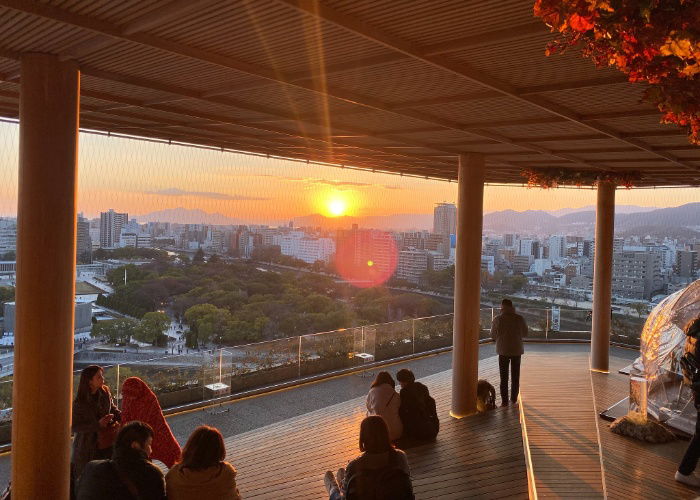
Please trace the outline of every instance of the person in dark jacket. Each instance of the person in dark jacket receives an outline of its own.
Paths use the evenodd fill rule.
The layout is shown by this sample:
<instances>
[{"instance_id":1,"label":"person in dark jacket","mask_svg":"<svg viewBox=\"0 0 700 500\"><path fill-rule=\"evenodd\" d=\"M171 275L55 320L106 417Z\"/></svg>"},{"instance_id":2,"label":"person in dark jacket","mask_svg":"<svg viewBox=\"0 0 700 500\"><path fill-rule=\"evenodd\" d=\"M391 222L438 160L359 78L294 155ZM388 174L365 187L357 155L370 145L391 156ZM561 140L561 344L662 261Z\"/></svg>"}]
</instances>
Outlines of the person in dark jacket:
<instances>
[{"instance_id":1,"label":"person in dark jacket","mask_svg":"<svg viewBox=\"0 0 700 500\"><path fill-rule=\"evenodd\" d=\"M694 399L694 403L697 413L695 432L691 440L680 464L675 474L675 480L686 485L697 488L700 487L700 477L694 474L700 457L700 380L697 380L697 374L695 380L688 380L691 385ZM700 339L700 316L687 324L684 330L686 334L685 352L693 355L696 360L698 359L698 339Z\"/></svg>"},{"instance_id":2,"label":"person in dark jacket","mask_svg":"<svg viewBox=\"0 0 700 500\"><path fill-rule=\"evenodd\" d=\"M73 443L71 465L72 478L75 482L81 474L86 464L92 460L109 458L112 453L112 445L99 450L98 443L98 432L102 429L106 429L120 421L121 412L114 404L109 389L104 383L104 375L103 368L97 365L90 365L82 370L76 397L72 407L72 431L75 435Z\"/></svg>"},{"instance_id":3,"label":"person in dark jacket","mask_svg":"<svg viewBox=\"0 0 700 500\"><path fill-rule=\"evenodd\" d=\"M406 369L402 369L397 372L396 378L399 382L401 387L400 394L400 399L401 403L399 411L399 415L403 424L403 436L420 440L427 440L434 439L439 430L439 423L436 415L432 415L432 403L428 388L424 384L415 381L415 376L411 370Z\"/></svg>"},{"instance_id":4,"label":"person in dark jacket","mask_svg":"<svg viewBox=\"0 0 700 500\"><path fill-rule=\"evenodd\" d=\"M349 462L346 468L340 468L335 476L332 471L327 471L324 476L324 481L330 500L352 500L372 498L414 498L410 475L410 469L406 455L403 451L395 449L390 440L388 428L382 416L374 415L365 418L360 425L359 448L362 454ZM380 474L380 471L390 471L398 473L390 476ZM391 489L392 496L386 496L384 489Z\"/></svg>"},{"instance_id":5,"label":"person in dark jacket","mask_svg":"<svg viewBox=\"0 0 700 500\"><path fill-rule=\"evenodd\" d=\"M159 468L152 464L149 458L151 451L151 445L153 438L153 430L149 425L142 422L134 421L124 426L119 432L114 447L114 451L111 460L98 460L88 463L78 483L77 500L166 500L166 485L164 477Z\"/></svg>"},{"instance_id":6,"label":"person in dark jacket","mask_svg":"<svg viewBox=\"0 0 700 500\"><path fill-rule=\"evenodd\" d=\"M528 333L528 327L523 317L516 313L511 300L503 299L501 305L501 313L493 319L491 331L491 336L496 343L496 350L499 357L500 387L502 406L507 406L509 402L508 393L508 372L510 366L511 376L510 402L516 402L519 394L519 385L521 357L524 353L523 339Z\"/></svg>"}]
</instances>

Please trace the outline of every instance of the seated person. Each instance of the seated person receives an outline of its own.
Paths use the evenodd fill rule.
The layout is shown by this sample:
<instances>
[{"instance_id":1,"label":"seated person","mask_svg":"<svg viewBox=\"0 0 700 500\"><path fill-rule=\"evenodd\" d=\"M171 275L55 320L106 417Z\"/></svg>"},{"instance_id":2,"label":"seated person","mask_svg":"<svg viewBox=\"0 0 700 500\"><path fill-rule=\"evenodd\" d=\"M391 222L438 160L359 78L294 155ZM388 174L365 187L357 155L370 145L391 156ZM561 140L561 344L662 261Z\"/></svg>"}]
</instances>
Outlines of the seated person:
<instances>
[{"instance_id":1,"label":"seated person","mask_svg":"<svg viewBox=\"0 0 700 500\"><path fill-rule=\"evenodd\" d=\"M77 500L131 500L135 499L166 500L166 491L164 478L160 469L151 463L150 459L153 430L149 425L138 421L133 421L121 428L116 438L113 454L111 460L97 460L89 462L85 468L78 483Z\"/></svg>"},{"instance_id":2,"label":"seated person","mask_svg":"<svg viewBox=\"0 0 700 500\"><path fill-rule=\"evenodd\" d=\"M392 442L399 439L403 432L403 426L399 416L400 400L400 396L395 390L395 382L389 373L385 371L380 371L371 385L366 401L367 415L378 415L383 417L389 430L389 436Z\"/></svg>"},{"instance_id":3,"label":"seated person","mask_svg":"<svg viewBox=\"0 0 700 500\"><path fill-rule=\"evenodd\" d=\"M241 499L236 483L236 470L232 465L225 461L226 452L222 435L216 428L205 426L199 426L190 436L183 450L182 459L171 468L166 475L168 500L237 500Z\"/></svg>"},{"instance_id":4,"label":"seated person","mask_svg":"<svg viewBox=\"0 0 700 500\"><path fill-rule=\"evenodd\" d=\"M428 389L424 384L415 381L415 375L408 369L401 369L397 374L397 379L401 385L400 396L401 403L399 413L403 426L403 436L423 440L429 440L434 439L439 431L439 423L434 400L430 395Z\"/></svg>"},{"instance_id":5,"label":"seated person","mask_svg":"<svg viewBox=\"0 0 700 500\"><path fill-rule=\"evenodd\" d=\"M331 471L327 471L324 477L324 481L330 500L360 500L380 498L386 500L411 500L413 496L409 465L405 453L394 448L389 438L389 432L384 419L380 416L369 416L362 421L360 429L359 446L362 455L352 460L345 469L339 469L335 477Z\"/></svg>"}]
</instances>

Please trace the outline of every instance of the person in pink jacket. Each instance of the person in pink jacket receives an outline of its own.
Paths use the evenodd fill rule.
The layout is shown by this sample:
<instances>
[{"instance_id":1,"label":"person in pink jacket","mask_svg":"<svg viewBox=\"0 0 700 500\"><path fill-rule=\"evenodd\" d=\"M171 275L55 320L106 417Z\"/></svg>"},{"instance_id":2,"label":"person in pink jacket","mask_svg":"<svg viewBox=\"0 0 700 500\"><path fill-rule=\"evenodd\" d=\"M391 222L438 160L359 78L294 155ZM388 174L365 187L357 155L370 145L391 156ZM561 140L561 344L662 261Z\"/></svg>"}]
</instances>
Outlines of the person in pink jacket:
<instances>
[{"instance_id":1,"label":"person in pink jacket","mask_svg":"<svg viewBox=\"0 0 700 500\"><path fill-rule=\"evenodd\" d=\"M395 390L395 382L389 373L385 371L381 371L377 375L371 386L366 402L368 416L377 415L382 416L388 426L390 439L394 441L400 438L403 432L403 426L399 415L400 401L400 396Z\"/></svg>"}]
</instances>

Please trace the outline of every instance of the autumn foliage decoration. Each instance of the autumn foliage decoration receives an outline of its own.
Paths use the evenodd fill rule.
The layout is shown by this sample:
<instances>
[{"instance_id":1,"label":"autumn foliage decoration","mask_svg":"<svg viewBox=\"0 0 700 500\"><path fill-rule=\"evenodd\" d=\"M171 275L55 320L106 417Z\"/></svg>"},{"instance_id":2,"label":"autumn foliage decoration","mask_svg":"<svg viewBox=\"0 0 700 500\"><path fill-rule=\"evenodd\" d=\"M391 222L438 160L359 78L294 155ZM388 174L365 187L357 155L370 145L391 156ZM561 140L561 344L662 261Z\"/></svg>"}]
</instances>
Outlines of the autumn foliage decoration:
<instances>
[{"instance_id":1,"label":"autumn foliage decoration","mask_svg":"<svg viewBox=\"0 0 700 500\"><path fill-rule=\"evenodd\" d=\"M656 105L662 114L662 122L676 124L686 128L691 142L700 145L700 0L535 0L534 14L542 19L560 36L545 49L548 55L576 46L582 46L583 55L590 58L599 66L613 66L624 72L631 82L646 82L650 84L644 98Z\"/></svg>"},{"instance_id":2,"label":"autumn foliage decoration","mask_svg":"<svg viewBox=\"0 0 700 500\"><path fill-rule=\"evenodd\" d=\"M628 189L632 188L641 177L640 172L632 171L613 172L593 170L581 170L565 168L535 168L522 170L521 175L526 179L528 187L540 187L546 189L555 188L561 185L565 185L581 187L588 186L597 186L600 182L605 182L624 187Z\"/></svg>"}]
</instances>

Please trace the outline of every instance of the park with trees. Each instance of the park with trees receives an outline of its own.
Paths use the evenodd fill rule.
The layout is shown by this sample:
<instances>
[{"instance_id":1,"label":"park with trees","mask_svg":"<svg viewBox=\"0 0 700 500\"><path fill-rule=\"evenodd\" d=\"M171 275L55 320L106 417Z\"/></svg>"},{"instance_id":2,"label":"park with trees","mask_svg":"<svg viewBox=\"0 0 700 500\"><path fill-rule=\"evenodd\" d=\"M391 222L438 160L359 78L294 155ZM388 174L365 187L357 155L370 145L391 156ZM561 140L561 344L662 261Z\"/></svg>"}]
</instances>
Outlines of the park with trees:
<instances>
[{"instance_id":1,"label":"park with trees","mask_svg":"<svg viewBox=\"0 0 700 500\"><path fill-rule=\"evenodd\" d=\"M220 258L196 256L192 261L172 258L159 253L150 263L142 265L128 264L107 272L107 279L114 288L114 294L99 297L97 303L131 317L96 325L93 334L107 338L114 342L126 342L129 337L156 345L165 339L158 328L167 328L165 321L159 322L152 314L157 313L187 324L186 344L193 348L210 344L229 346L417 317L428 316L450 312L450 305L418 294L393 292L383 287L362 289L343 283L329 275L287 270L278 272L261 268L256 263L239 261L227 262Z\"/></svg>"}]
</instances>

